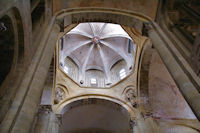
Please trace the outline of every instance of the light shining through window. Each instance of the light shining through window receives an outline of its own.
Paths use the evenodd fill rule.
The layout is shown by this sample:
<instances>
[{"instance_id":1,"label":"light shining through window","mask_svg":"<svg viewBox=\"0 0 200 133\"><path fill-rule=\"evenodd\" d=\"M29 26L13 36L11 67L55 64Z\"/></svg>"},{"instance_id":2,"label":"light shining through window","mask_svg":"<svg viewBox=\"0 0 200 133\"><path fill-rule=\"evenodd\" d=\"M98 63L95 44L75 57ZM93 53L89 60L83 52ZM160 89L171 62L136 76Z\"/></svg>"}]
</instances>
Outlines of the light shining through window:
<instances>
[{"instance_id":1,"label":"light shining through window","mask_svg":"<svg viewBox=\"0 0 200 133\"><path fill-rule=\"evenodd\" d=\"M124 68L122 69L121 69L119 73L120 77L120 79L122 79L126 77L126 73Z\"/></svg>"},{"instance_id":2,"label":"light shining through window","mask_svg":"<svg viewBox=\"0 0 200 133\"><path fill-rule=\"evenodd\" d=\"M93 85L97 83L96 79L95 78L91 78L90 81L92 85L93 83Z\"/></svg>"},{"instance_id":3,"label":"light shining through window","mask_svg":"<svg viewBox=\"0 0 200 133\"><path fill-rule=\"evenodd\" d=\"M69 72L69 68L65 66L64 69L64 70L67 74Z\"/></svg>"}]
</instances>

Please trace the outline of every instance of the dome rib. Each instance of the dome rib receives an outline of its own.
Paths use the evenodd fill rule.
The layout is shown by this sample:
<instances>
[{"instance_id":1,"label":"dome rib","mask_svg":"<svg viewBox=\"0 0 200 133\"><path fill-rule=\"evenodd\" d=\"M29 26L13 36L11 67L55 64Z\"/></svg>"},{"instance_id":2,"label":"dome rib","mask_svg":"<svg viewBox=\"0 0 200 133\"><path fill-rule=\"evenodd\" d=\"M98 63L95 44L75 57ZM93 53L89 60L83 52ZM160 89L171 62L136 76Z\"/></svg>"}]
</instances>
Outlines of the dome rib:
<instances>
[{"instance_id":1,"label":"dome rib","mask_svg":"<svg viewBox=\"0 0 200 133\"><path fill-rule=\"evenodd\" d=\"M110 75L109 67L107 62L104 60L105 58L104 54L100 46L99 47L100 57L103 63L104 69L105 74L109 82L109 76L107 75Z\"/></svg>"},{"instance_id":2,"label":"dome rib","mask_svg":"<svg viewBox=\"0 0 200 133\"><path fill-rule=\"evenodd\" d=\"M73 30L75 31L71 31L66 34L76 34L84 36L90 38L90 39L94 37L93 36L87 33L81 31Z\"/></svg>"},{"instance_id":3,"label":"dome rib","mask_svg":"<svg viewBox=\"0 0 200 133\"><path fill-rule=\"evenodd\" d=\"M103 31L107 25L107 23L105 23L102 27L98 35L101 36L101 35Z\"/></svg>"},{"instance_id":4,"label":"dome rib","mask_svg":"<svg viewBox=\"0 0 200 133\"><path fill-rule=\"evenodd\" d=\"M130 66L130 64L131 66L130 61L127 55L126 55L118 49L117 49L107 42L103 41L101 41L101 45L102 44L108 47L114 51L118 54L123 58L124 58L128 66Z\"/></svg>"},{"instance_id":5,"label":"dome rib","mask_svg":"<svg viewBox=\"0 0 200 133\"><path fill-rule=\"evenodd\" d=\"M105 39L115 37L122 37L127 38L131 40L132 40L128 35L118 34L109 34L105 35L99 38L101 39Z\"/></svg>"},{"instance_id":6,"label":"dome rib","mask_svg":"<svg viewBox=\"0 0 200 133\"><path fill-rule=\"evenodd\" d=\"M94 28L92 24L90 23L88 23L93 35L94 37L95 35Z\"/></svg>"},{"instance_id":7,"label":"dome rib","mask_svg":"<svg viewBox=\"0 0 200 133\"><path fill-rule=\"evenodd\" d=\"M83 77L85 77L86 65L87 67L88 60L94 47L94 45L91 45L85 60L83 64L81 72L82 72Z\"/></svg>"}]
</instances>

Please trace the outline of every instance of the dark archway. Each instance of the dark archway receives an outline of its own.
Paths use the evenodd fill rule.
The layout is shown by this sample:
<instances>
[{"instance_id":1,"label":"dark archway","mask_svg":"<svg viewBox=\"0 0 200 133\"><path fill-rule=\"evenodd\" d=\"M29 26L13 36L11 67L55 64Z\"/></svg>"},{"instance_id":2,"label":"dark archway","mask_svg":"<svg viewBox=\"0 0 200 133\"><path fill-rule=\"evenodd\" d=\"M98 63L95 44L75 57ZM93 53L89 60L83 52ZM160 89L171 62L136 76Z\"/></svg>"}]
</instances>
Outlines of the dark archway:
<instances>
[{"instance_id":1,"label":"dark archway","mask_svg":"<svg viewBox=\"0 0 200 133\"><path fill-rule=\"evenodd\" d=\"M76 101L69 104L64 107L62 111L62 124L60 128L60 133L81 133L85 132L98 133L131 133L130 118L130 116L127 110L120 105L116 103L107 100L92 98L88 99L85 99Z\"/></svg>"},{"instance_id":2,"label":"dark archway","mask_svg":"<svg viewBox=\"0 0 200 133\"><path fill-rule=\"evenodd\" d=\"M11 67L13 63L14 53L14 46L15 42L14 37L14 31L12 23L12 20L6 15L0 19L0 48L0 67L0 83L1 85L10 71Z\"/></svg>"},{"instance_id":3,"label":"dark archway","mask_svg":"<svg viewBox=\"0 0 200 133\"><path fill-rule=\"evenodd\" d=\"M24 34L22 20L19 12L17 8L11 8L13 9L9 10L7 14L3 16L0 20L1 24L0 38L0 43L1 47L0 52L1 56L0 61L0 102L0 122L1 122L12 102L16 92L21 82L22 77L24 73Z\"/></svg>"}]
</instances>

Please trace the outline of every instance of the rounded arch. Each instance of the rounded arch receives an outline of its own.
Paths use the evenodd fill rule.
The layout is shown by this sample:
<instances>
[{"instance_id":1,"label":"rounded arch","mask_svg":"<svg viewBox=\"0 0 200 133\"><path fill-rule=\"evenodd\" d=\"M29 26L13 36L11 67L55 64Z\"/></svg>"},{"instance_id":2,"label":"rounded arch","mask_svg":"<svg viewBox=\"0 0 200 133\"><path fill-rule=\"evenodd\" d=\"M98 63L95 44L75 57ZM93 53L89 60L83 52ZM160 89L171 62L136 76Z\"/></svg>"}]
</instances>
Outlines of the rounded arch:
<instances>
[{"instance_id":1,"label":"rounded arch","mask_svg":"<svg viewBox=\"0 0 200 133\"><path fill-rule=\"evenodd\" d=\"M0 31L0 40L1 38L0 44L1 50L0 48L1 57L0 61L1 65L0 72L0 84L5 80L7 76L10 72L14 63L13 63L14 58L15 40L14 26L12 22L12 18L8 15L4 15L0 20L1 24Z\"/></svg>"},{"instance_id":2,"label":"rounded arch","mask_svg":"<svg viewBox=\"0 0 200 133\"><path fill-rule=\"evenodd\" d=\"M5 86L8 86L12 80L15 81L14 79L18 78L18 80L20 76L23 72L22 71L24 68L24 34L22 20L19 12L17 8L13 7L13 8L9 10L7 14L5 16L10 19L9 24L10 22L10 26L9 26L7 30L9 30L9 27L11 28L12 26L12 32L11 30L9 34L14 34L11 36L13 37L9 37L9 40L11 40L13 45L14 46L9 48L13 51L13 57L9 73L7 75L4 82L1 87L1 88L5 88ZM8 34L4 34L7 35L9 35ZM14 84L13 81L12 84ZM9 58L8 56L7 58Z\"/></svg>"},{"instance_id":3,"label":"rounded arch","mask_svg":"<svg viewBox=\"0 0 200 133\"><path fill-rule=\"evenodd\" d=\"M14 7L8 11L1 19L5 17L10 20L8 22L10 26L6 27L5 33L6 31L6 30L10 32L5 34L2 32L3 34L8 36L9 38L9 42L13 44L8 48L12 51L12 57L11 55L6 57L6 58L10 58L13 57L11 61L10 59L10 64L9 71L7 71L7 74L2 83L0 87L1 92L0 101L4 103L0 108L0 121L3 119L4 115L12 103L14 97L18 87L19 87L22 78L24 73L24 34L22 21L21 16L18 9ZM8 34L12 34L12 37L8 35ZM8 30L11 28L13 30ZM3 53L1 52L1 54L5 54ZM6 36L5 38L2 39L6 39ZM5 66L3 65L2 65L0 66Z\"/></svg>"},{"instance_id":4,"label":"rounded arch","mask_svg":"<svg viewBox=\"0 0 200 133\"><path fill-rule=\"evenodd\" d=\"M69 58L78 68L79 70L80 68L80 64L78 60L72 55L70 55L65 58Z\"/></svg>"},{"instance_id":5,"label":"rounded arch","mask_svg":"<svg viewBox=\"0 0 200 133\"><path fill-rule=\"evenodd\" d=\"M57 14L55 14L58 21L60 21L61 27L63 27L63 32L65 28L72 24L84 23L85 22L100 22L118 24L134 28L140 31L143 22L147 23L151 22L149 23L153 22L153 20L147 16L140 14L136 12L123 11L115 9L110 9L92 8L85 8L81 9L66 9L56 13Z\"/></svg>"},{"instance_id":6,"label":"rounded arch","mask_svg":"<svg viewBox=\"0 0 200 133\"><path fill-rule=\"evenodd\" d=\"M76 58L72 58L68 56L68 57L65 58L64 65L62 68L62 72L63 71L69 75L73 80L78 81L79 77L78 76L79 70L80 68L75 59Z\"/></svg>"},{"instance_id":7,"label":"rounded arch","mask_svg":"<svg viewBox=\"0 0 200 133\"><path fill-rule=\"evenodd\" d=\"M56 114L60 114L64 113L65 107L69 104L79 100L84 100L93 98L94 99L100 99L105 100L118 104L129 112L130 116L131 119L133 120L138 119L136 118L140 116L140 113L138 111L125 101L123 101L120 99L114 97L103 95L105 96L101 95L93 94L89 95L90 94L86 95L80 95L75 97L71 97L73 98L63 100L58 106L54 106L53 109L53 110Z\"/></svg>"},{"instance_id":8,"label":"rounded arch","mask_svg":"<svg viewBox=\"0 0 200 133\"><path fill-rule=\"evenodd\" d=\"M73 8L68 9L64 9L60 11L55 14L56 15L58 19L62 19L62 18L67 16L67 18L73 17L71 15L79 17L79 18L80 19L74 19L74 20L71 18L72 23L91 22L102 22L113 23L117 23L122 25L126 25L132 27L135 23L136 22L140 21L145 22L149 22L153 20L149 17L143 14L137 12L121 10L119 9L109 8L87 7L89 8L84 7L86 8L77 8L71 9ZM83 17L80 18L80 16L81 16Z\"/></svg>"},{"instance_id":9,"label":"rounded arch","mask_svg":"<svg viewBox=\"0 0 200 133\"><path fill-rule=\"evenodd\" d=\"M109 70L110 68L110 70L114 68L112 67L114 67L120 62L124 60L124 58L123 60L120 56L119 58L116 58L116 60L114 60L110 66Z\"/></svg>"},{"instance_id":10,"label":"rounded arch","mask_svg":"<svg viewBox=\"0 0 200 133\"><path fill-rule=\"evenodd\" d=\"M105 76L104 71L97 69L87 69L85 73L85 82L86 86L87 86L91 87L89 86L96 87L105 87ZM91 79L95 80L93 84L91 83Z\"/></svg>"},{"instance_id":11,"label":"rounded arch","mask_svg":"<svg viewBox=\"0 0 200 133\"><path fill-rule=\"evenodd\" d=\"M137 82L138 80L137 85L137 92L138 94L141 98L142 99L139 104L142 110L142 111L146 111L143 113L150 113L149 111L151 110L149 105L148 96L149 98L148 90L149 86L148 88L148 80L150 79L148 79L150 63L152 55L152 44L150 40L149 39L145 41L143 46L142 51L139 58L140 60L139 59L138 71Z\"/></svg>"},{"instance_id":12,"label":"rounded arch","mask_svg":"<svg viewBox=\"0 0 200 133\"><path fill-rule=\"evenodd\" d=\"M127 109L124 108L124 107L117 103L113 102L112 101L98 98L89 98L85 99L82 99L74 101L64 106L64 107L61 112L63 127L61 124L60 132L62 133L66 132L70 133L73 132L78 129L82 131L100 131L99 129L107 131L114 131L118 133L122 132L129 130L131 131L132 128L130 124L131 120L131 117ZM73 123L76 122L76 124Z\"/></svg>"},{"instance_id":13,"label":"rounded arch","mask_svg":"<svg viewBox=\"0 0 200 133\"><path fill-rule=\"evenodd\" d=\"M114 63L110 70L111 72L112 77L112 81L113 83L117 83L118 82L126 77L131 74L131 71L129 71L126 61L124 59L120 59L122 60L118 60L115 64ZM123 70L122 74L123 73L121 76L121 70L122 72Z\"/></svg>"},{"instance_id":14,"label":"rounded arch","mask_svg":"<svg viewBox=\"0 0 200 133\"><path fill-rule=\"evenodd\" d=\"M17 42L18 46L18 62L19 62L23 63L24 55L24 31L22 19L19 11L16 7L13 7L12 11L15 17L16 21L17 30L17 34L18 44Z\"/></svg>"}]
</instances>

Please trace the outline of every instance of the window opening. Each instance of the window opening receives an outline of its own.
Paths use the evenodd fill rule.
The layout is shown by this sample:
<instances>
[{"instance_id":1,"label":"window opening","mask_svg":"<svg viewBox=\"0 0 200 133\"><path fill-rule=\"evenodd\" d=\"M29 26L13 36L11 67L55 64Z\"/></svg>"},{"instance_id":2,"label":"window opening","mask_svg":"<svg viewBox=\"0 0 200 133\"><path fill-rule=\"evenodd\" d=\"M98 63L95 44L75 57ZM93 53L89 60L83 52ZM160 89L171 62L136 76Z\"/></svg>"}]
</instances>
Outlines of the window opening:
<instances>
[{"instance_id":1,"label":"window opening","mask_svg":"<svg viewBox=\"0 0 200 133\"><path fill-rule=\"evenodd\" d=\"M69 68L65 66L64 69L65 72L68 73L69 73Z\"/></svg>"},{"instance_id":2,"label":"window opening","mask_svg":"<svg viewBox=\"0 0 200 133\"><path fill-rule=\"evenodd\" d=\"M128 47L128 52L130 55L131 51L131 40L129 38L127 43Z\"/></svg>"},{"instance_id":3,"label":"window opening","mask_svg":"<svg viewBox=\"0 0 200 133\"><path fill-rule=\"evenodd\" d=\"M62 37L61 40L61 52L63 49L64 41L64 37Z\"/></svg>"},{"instance_id":4,"label":"window opening","mask_svg":"<svg viewBox=\"0 0 200 133\"><path fill-rule=\"evenodd\" d=\"M120 77L120 79L122 79L126 77L126 73L124 68L122 69L121 69L119 73Z\"/></svg>"},{"instance_id":5,"label":"window opening","mask_svg":"<svg viewBox=\"0 0 200 133\"><path fill-rule=\"evenodd\" d=\"M90 81L90 82L92 85L96 85L97 83L96 79L95 78L91 78Z\"/></svg>"}]
</instances>

